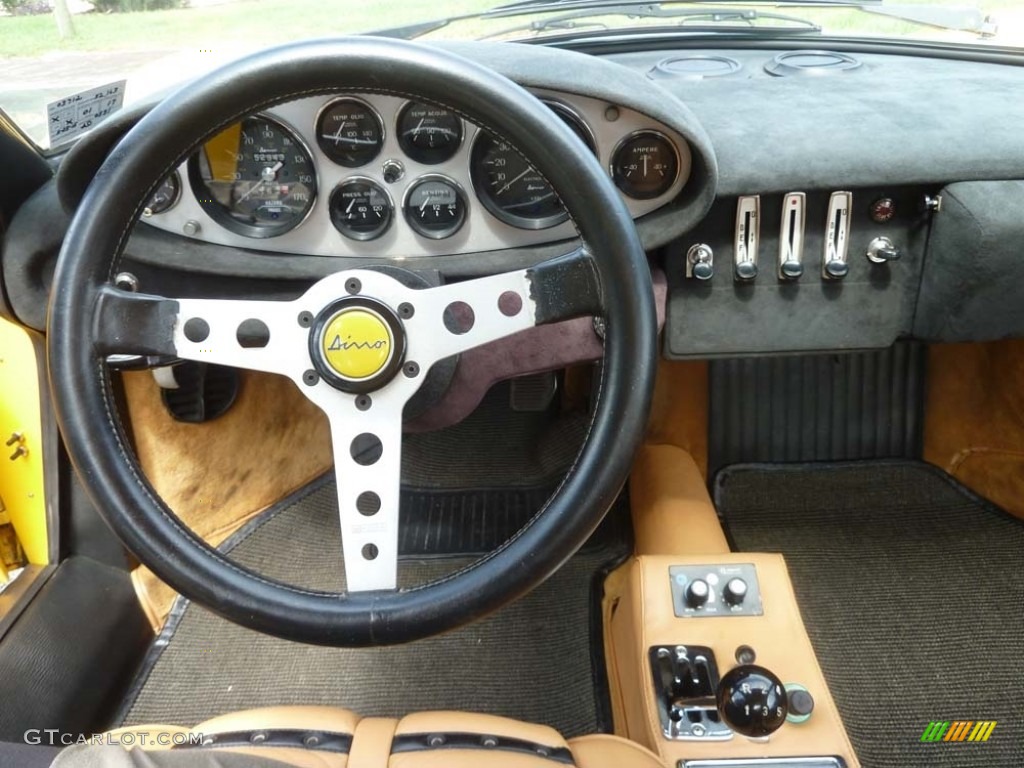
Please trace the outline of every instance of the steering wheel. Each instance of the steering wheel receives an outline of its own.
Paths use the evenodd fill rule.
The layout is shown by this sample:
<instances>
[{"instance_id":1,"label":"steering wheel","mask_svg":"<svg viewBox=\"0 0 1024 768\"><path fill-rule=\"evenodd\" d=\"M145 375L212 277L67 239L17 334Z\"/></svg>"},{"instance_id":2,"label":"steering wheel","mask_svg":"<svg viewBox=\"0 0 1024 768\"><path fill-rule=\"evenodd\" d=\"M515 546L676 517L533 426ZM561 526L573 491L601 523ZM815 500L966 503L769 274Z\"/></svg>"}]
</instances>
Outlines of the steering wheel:
<instances>
[{"instance_id":1,"label":"steering wheel","mask_svg":"<svg viewBox=\"0 0 1024 768\"><path fill-rule=\"evenodd\" d=\"M48 357L57 418L71 458L98 509L129 550L174 589L236 623L264 633L308 643L341 646L392 644L427 637L482 617L539 585L571 557L598 525L624 483L648 417L657 360L656 321L649 268L628 209L593 155L578 151L578 138L539 101L511 81L461 57L419 44L362 37L300 43L265 51L222 68L175 92L146 115L111 152L88 189L66 236L52 287L48 320ZM249 114L287 100L337 92L390 94L445 106L517 147L552 185L574 220L584 246L535 267L432 288L409 288L384 271L346 269L318 281L295 301L178 299L127 292L112 284L125 243L147 199L165 177L210 137ZM231 562L183 525L143 476L115 406L108 355L167 356L282 374L327 414L330 422L348 591L340 594L306 590L266 579ZM582 315L602 315L606 320L605 355L591 426L579 455L551 499L513 538L469 567L430 584L396 590L402 421L403 407L438 361L536 325Z\"/></svg>"}]
</instances>

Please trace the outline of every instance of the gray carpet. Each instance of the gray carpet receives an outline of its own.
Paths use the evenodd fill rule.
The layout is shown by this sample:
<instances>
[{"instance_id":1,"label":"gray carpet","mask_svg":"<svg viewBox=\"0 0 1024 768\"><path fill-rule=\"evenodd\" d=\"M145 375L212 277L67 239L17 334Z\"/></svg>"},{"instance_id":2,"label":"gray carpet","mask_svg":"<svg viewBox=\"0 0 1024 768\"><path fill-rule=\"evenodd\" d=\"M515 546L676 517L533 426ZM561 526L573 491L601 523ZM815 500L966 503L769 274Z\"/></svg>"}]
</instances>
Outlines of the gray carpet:
<instances>
[{"instance_id":1,"label":"gray carpet","mask_svg":"<svg viewBox=\"0 0 1024 768\"><path fill-rule=\"evenodd\" d=\"M741 466L725 469L716 477L715 500L738 550L785 554L805 624L856 751L865 768L1024 767L1024 544L1024 525L966 490L938 469L918 462L864 462L843 465ZM987 743L920 743L920 738L929 721L994 720L998 723Z\"/></svg>"},{"instance_id":2,"label":"gray carpet","mask_svg":"<svg viewBox=\"0 0 1024 768\"><path fill-rule=\"evenodd\" d=\"M569 737L608 727L602 665L592 668L590 644L601 640L592 633L593 585L596 574L630 552L629 536L623 536L615 510L588 545L538 590L487 619L442 636L394 648L349 650L308 646L264 636L232 624L181 599L121 712L124 725L160 722L192 725L217 714L252 707L285 704L325 704L348 707L368 716L399 716L416 710L451 709L485 712L551 725ZM310 588L338 590L343 584L334 484L327 478L241 532L226 546L234 560L273 578ZM399 581L403 584L421 583L468 563L466 558L438 557L400 560ZM493 539L495 528L490 524L483 539ZM517 513L501 519L519 520Z\"/></svg>"}]
</instances>

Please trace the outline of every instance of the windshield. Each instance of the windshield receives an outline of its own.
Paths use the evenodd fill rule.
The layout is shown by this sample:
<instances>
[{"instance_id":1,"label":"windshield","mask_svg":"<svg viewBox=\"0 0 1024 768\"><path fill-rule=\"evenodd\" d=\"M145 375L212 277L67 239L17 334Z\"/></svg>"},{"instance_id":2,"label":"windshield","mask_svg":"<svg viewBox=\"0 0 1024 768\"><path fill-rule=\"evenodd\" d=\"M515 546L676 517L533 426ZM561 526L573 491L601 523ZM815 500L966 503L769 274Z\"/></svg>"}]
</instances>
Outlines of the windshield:
<instances>
[{"instance_id":1,"label":"windshield","mask_svg":"<svg viewBox=\"0 0 1024 768\"><path fill-rule=\"evenodd\" d=\"M777 35L874 36L988 45L1024 46L1024 8L1018 0L904 0L898 3L878 0L832 5L809 2L612 2L608 0L523 2L501 8L492 0L153 0L0 0L0 108L42 149L72 141L76 132L50 134L48 128L59 120L60 110L48 105L94 87L112 110L195 76L246 52L291 41L340 34L380 32L409 39L479 39L520 40L570 34L600 34L608 31L666 29L713 34L718 31ZM107 111L97 110L97 121Z\"/></svg>"}]
</instances>

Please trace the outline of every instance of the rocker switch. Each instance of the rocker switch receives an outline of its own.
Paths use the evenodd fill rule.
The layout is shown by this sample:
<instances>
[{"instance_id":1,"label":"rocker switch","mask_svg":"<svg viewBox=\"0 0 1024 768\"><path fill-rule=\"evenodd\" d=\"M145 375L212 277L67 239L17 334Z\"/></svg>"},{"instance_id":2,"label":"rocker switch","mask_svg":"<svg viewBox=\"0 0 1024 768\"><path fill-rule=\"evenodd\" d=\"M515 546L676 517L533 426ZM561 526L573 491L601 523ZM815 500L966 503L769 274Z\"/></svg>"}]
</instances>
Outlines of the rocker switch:
<instances>
[{"instance_id":1,"label":"rocker switch","mask_svg":"<svg viewBox=\"0 0 1024 768\"><path fill-rule=\"evenodd\" d=\"M822 269L822 277L827 280L839 280L845 277L849 271L848 256L848 247L850 231L850 212L852 205L852 192L834 192L831 196L828 211Z\"/></svg>"},{"instance_id":2,"label":"rocker switch","mask_svg":"<svg viewBox=\"0 0 1024 768\"><path fill-rule=\"evenodd\" d=\"M736 280L741 281L753 280L758 275L758 257L760 225L760 195L755 195L740 197L738 201L735 236L735 252L734 275Z\"/></svg>"},{"instance_id":3,"label":"rocker switch","mask_svg":"<svg viewBox=\"0 0 1024 768\"><path fill-rule=\"evenodd\" d=\"M798 280L803 273L803 254L804 246L806 197L805 193L790 193L785 196L783 204L780 237L780 245L778 265L778 276L780 280Z\"/></svg>"}]
</instances>

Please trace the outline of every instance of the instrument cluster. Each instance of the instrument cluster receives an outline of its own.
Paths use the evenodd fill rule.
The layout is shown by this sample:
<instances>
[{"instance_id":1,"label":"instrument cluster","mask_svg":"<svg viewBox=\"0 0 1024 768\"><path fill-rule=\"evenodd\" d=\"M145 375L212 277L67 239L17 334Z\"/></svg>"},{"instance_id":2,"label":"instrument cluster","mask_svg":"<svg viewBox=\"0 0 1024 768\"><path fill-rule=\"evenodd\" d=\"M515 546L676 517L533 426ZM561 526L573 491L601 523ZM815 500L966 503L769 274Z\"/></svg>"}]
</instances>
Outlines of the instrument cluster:
<instances>
[{"instance_id":1,"label":"instrument cluster","mask_svg":"<svg viewBox=\"0 0 1024 768\"><path fill-rule=\"evenodd\" d=\"M443 107L387 96L344 96L304 99L247 117L214 136L160 186L142 214L147 224L201 240L251 249L312 255L409 257L487 251L555 241L576 235L567 212L551 186L512 146ZM670 202L688 182L691 166L690 148L679 134L639 113L585 97L540 91L536 93L580 140L579 151L594 154L608 172L635 218Z\"/></svg>"}]
</instances>

